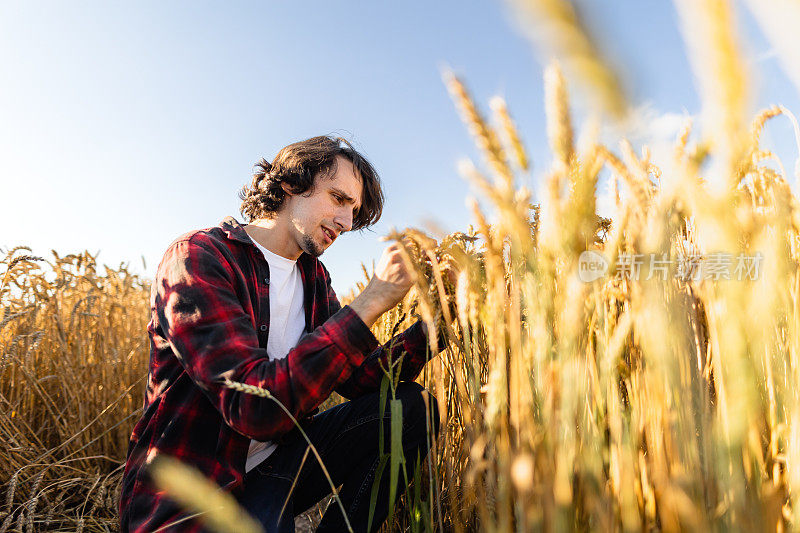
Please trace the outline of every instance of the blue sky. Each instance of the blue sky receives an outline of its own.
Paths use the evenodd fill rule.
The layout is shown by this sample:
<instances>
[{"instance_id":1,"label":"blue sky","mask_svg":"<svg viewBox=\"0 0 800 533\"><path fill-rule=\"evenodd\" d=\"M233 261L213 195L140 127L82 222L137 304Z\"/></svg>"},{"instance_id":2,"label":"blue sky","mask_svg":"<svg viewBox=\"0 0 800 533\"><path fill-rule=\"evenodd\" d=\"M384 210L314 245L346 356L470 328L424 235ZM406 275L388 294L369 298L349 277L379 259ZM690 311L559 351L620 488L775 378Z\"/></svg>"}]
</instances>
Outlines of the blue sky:
<instances>
[{"instance_id":1,"label":"blue sky","mask_svg":"<svg viewBox=\"0 0 800 533\"><path fill-rule=\"evenodd\" d=\"M351 140L366 154L382 175L387 201L382 220L369 231L346 235L321 257L332 273L336 291L342 294L361 278L360 263L377 260L384 245L378 239L392 227L423 226L431 220L447 231L463 230L471 220L464 202L470 191L455 169L458 159L477 155L440 79L441 68L448 65L464 78L485 110L490 96L504 95L534 159L533 180L549 164L543 115L542 60L516 26L512 10L503 2L275 2L253 3L172 2L102 3L24 2L0 4L0 176L4 196L0 213L0 248L27 244L38 254L100 251L99 260L113 266L128 260L133 269L151 278L166 246L183 232L214 225L226 215L239 217L237 191L250 180L251 167L262 155L270 160L283 145L318 134L339 134ZM622 69L632 102L654 121L699 111L699 103L673 5L662 0L584 1L579 3L608 57ZM756 108L776 102L800 112L797 94L744 8L737 6L751 64L758 69ZM770 126L768 141L794 161L794 142L787 121Z\"/></svg>"}]
</instances>

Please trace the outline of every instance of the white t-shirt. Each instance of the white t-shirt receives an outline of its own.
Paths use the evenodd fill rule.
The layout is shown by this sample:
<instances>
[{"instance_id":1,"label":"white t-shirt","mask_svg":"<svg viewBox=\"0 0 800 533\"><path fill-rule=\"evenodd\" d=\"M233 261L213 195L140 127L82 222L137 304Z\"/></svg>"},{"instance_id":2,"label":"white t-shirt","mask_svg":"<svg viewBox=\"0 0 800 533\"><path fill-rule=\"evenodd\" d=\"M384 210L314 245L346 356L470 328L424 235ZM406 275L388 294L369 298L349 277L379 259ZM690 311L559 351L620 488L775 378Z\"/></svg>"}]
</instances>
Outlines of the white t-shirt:
<instances>
[{"instance_id":1,"label":"white t-shirt","mask_svg":"<svg viewBox=\"0 0 800 533\"><path fill-rule=\"evenodd\" d=\"M269 266L269 326L267 352L271 361L285 358L290 350L296 346L305 329L304 296L301 274L295 260L287 259L270 251L256 243L257 247L261 250ZM244 472L248 472L263 461L273 452L277 445L271 441L264 442L251 440Z\"/></svg>"}]
</instances>

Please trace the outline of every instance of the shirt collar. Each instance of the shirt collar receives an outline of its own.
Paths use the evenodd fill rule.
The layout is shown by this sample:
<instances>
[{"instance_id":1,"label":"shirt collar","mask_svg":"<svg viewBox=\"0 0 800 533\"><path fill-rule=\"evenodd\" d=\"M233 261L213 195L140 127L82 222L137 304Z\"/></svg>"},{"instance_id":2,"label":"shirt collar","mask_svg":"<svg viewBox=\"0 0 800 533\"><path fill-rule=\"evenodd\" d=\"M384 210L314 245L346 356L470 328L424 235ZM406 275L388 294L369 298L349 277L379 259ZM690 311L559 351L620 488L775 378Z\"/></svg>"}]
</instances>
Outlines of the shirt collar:
<instances>
[{"instance_id":1,"label":"shirt collar","mask_svg":"<svg viewBox=\"0 0 800 533\"><path fill-rule=\"evenodd\" d=\"M237 241L245 244L249 244L255 246L254 242L247 233L242 225L232 216L227 216L220 222L219 226L229 239ZM308 263L313 263L314 258L307 253L303 252L297 260L298 264L302 265L308 268L312 265Z\"/></svg>"},{"instance_id":2,"label":"shirt collar","mask_svg":"<svg viewBox=\"0 0 800 533\"><path fill-rule=\"evenodd\" d=\"M220 222L219 226L227 236L230 239L247 244L254 244L244 229L244 227L234 218L230 216L227 216Z\"/></svg>"}]
</instances>

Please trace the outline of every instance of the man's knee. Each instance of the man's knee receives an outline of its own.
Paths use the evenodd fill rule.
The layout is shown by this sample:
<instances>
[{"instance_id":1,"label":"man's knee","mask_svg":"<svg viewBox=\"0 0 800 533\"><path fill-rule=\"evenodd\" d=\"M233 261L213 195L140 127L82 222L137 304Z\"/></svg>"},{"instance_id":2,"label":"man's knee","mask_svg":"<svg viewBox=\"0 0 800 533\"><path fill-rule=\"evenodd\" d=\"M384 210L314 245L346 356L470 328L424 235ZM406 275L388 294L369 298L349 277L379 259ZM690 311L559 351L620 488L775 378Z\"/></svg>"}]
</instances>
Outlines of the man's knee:
<instances>
[{"instance_id":1,"label":"man's knee","mask_svg":"<svg viewBox=\"0 0 800 533\"><path fill-rule=\"evenodd\" d=\"M417 428L425 435L428 431L433 435L438 434L439 426L439 419L438 404L437 400L433 394L416 382L401 382L396 389L396 397L402 402L403 410L404 426L411 428Z\"/></svg>"}]
</instances>

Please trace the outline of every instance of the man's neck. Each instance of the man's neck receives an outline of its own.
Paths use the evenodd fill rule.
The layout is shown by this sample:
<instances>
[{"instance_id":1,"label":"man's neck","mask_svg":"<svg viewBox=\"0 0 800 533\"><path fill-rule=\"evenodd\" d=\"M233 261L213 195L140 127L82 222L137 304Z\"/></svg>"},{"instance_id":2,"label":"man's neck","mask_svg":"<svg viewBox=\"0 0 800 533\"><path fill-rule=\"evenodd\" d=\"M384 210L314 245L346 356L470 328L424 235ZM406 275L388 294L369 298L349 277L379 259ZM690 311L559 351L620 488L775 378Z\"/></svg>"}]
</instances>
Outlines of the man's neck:
<instances>
[{"instance_id":1,"label":"man's neck","mask_svg":"<svg viewBox=\"0 0 800 533\"><path fill-rule=\"evenodd\" d=\"M258 219L249 224L244 226L244 229L251 238L257 243L273 253L285 258L292 260L297 260L303 251L297 246L296 242L291 236L290 229L287 222L280 217L272 219Z\"/></svg>"}]
</instances>

